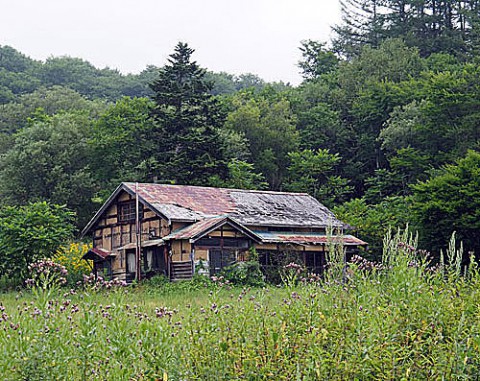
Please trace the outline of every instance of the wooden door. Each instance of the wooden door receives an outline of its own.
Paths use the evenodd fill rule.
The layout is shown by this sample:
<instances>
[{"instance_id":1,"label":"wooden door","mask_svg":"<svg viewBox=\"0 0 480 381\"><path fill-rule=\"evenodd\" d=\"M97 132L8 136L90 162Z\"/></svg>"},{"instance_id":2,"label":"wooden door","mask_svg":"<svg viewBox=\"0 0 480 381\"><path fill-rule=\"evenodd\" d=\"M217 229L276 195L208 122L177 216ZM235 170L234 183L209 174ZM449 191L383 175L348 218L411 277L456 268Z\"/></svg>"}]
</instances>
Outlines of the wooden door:
<instances>
[{"instance_id":1,"label":"wooden door","mask_svg":"<svg viewBox=\"0 0 480 381\"><path fill-rule=\"evenodd\" d=\"M223 268L231 265L236 262L236 251L232 250L224 249L209 249L209 260L210 276L215 275L219 273Z\"/></svg>"}]
</instances>

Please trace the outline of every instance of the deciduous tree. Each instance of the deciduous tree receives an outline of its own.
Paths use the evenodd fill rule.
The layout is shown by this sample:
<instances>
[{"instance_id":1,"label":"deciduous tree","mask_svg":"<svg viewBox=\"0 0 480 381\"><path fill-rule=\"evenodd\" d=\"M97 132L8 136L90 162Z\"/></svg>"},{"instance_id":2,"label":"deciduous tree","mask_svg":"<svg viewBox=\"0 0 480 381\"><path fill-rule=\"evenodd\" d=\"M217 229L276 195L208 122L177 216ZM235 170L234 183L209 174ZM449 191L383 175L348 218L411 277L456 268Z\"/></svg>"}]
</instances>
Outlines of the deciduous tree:
<instances>
[{"instance_id":1,"label":"deciduous tree","mask_svg":"<svg viewBox=\"0 0 480 381\"><path fill-rule=\"evenodd\" d=\"M474 251L477 257L480 258L480 153L472 150L453 164L447 165L441 169L432 173L429 179L413 186L414 195L413 209L419 225L423 246L434 251L438 254L439 250L447 248L447 244L453 232L457 234L458 240L462 241L465 251Z\"/></svg>"},{"instance_id":2,"label":"deciduous tree","mask_svg":"<svg viewBox=\"0 0 480 381\"><path fill-rule=\"evenodd\" d=\"M20 206L4 207L0 209L0 276L16 277L23 281L28 271L28 266L37 260L51 258L56 252L59 247L72 237L73 229L74 214L62 206L52 205L45 202L38 202Z\"/></svg>"}]
</instances>

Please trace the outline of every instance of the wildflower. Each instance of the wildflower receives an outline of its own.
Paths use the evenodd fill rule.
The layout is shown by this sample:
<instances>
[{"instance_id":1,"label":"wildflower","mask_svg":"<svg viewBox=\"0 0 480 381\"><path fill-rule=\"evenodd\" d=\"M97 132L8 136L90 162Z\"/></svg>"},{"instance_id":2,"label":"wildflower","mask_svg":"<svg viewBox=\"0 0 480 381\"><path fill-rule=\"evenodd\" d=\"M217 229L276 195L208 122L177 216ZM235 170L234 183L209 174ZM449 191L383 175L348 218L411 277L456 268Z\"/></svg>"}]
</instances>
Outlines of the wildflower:
<instances>
[{"instance_id":1,"label":"wildflower","mask_svg":"<svg viewBox=\"0 0 480 381\"><path fill-rule=\"evenodd\" d=\"M296 300L300 299L300 295L296 292L292 292L291 294L291 298L295 300Z\"/></svg>"},{"instance_id":2,"label":"wildflower","mask_svg":"<svg viewBox=\"0 0 480 381\"><path fill-rule=\"evenodd\" d=\"M285 266L283 267L287 270L293 270L298 274L300 274L303 269L304 268L300 265L293 262L291 262Z\"/></svg>"},{"instance_id":3,"label":"wildflower","mask_svg":"<svg viewBox=\"0 0 480 381\"><path fill-rule=\"evenodd\" d=\"M174 311L171 311L169 310L165 307L159 307L155 308L155 313L157 318L170 317L174 314Z\"/></svg>"}]
</instances>

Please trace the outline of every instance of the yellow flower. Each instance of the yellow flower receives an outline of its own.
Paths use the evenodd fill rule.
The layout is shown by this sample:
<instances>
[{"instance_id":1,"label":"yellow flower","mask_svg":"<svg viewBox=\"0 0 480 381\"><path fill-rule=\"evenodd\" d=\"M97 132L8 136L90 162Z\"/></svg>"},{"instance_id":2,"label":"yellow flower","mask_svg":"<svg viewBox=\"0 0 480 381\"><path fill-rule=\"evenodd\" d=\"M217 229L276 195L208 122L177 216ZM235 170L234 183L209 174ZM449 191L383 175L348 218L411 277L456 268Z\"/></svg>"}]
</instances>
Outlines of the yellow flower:
<instances>
[{"instance_id":1,"label":"yellow flower","mask_svg":"<svg viewBox=\"0 0 480 381\"><path fill-rule=\"evenodd\" d=\"M73 242L61 248L52 259L53 261L62 265L66 268L69 273L82 273L89 274L92 268L90 262L82 259L82 258L88 251L91 247L91 245L77 242Z\"/></svg>"}]
</instances>

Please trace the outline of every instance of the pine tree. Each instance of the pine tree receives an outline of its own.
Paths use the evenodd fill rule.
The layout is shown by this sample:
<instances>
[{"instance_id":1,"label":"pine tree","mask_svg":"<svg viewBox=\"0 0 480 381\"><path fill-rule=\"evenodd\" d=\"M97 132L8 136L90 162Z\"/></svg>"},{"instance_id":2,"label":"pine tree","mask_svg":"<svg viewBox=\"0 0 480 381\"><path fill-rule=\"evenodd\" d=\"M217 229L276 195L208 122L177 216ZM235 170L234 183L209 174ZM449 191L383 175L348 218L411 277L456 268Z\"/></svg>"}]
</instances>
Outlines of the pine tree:
<instances>
[{"instance_id":1,"label":"pine tree","mask_svg":"<svg viewBox=\"0 0 480 381\"><path fill-rule=\"evenodd\" d=\"M222 179L226 178L228 169L224 159L218 128L223 124L224 116L219 105L210 93L212 86L205 78L206 71L195 62L190 59L194 51L187 44L179 42L175 48L174 52L170 57L167 65L159 70L158 79L150 86L154 93L153 98L155 105L151 115L157 124L152 137L157 142L157 149L154 155L157 165L154 173L160 180L183 184L208 185L213 177Z\"/></svg>"},{"instance_id":2,"label":"pine tree","mask_svg":"<svg viewBox=\"0 0 480 381\"><path fill-rule=\"evenodd\" d=\"M384 38L385 28L383 24L383 17L379 9L380 0L341 0L342 24L332 27L337 36L333 41L333 45L335 52L349 58L357 56L364 45L377 47Z\"/></svg>"},{"instance_id":3,"label":"pine tree","mask_svg":"<svg viewBox=\"0 0 480 381\"><path fill-rule=\"evenodd\" d=\"M342 23L333 28L337 35L333 42L336 52L348 58L358 56L361 48L365 45L377 47L385 40L391 38L402 38L408 46L419 48L421 56L428 56L433 53L448 53L463 59L467 59L475 55L479 48L480 11L479 0L341 0L342 10Z\"/></svg>"}]
</instances>

